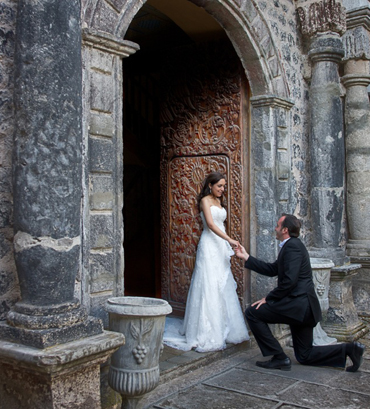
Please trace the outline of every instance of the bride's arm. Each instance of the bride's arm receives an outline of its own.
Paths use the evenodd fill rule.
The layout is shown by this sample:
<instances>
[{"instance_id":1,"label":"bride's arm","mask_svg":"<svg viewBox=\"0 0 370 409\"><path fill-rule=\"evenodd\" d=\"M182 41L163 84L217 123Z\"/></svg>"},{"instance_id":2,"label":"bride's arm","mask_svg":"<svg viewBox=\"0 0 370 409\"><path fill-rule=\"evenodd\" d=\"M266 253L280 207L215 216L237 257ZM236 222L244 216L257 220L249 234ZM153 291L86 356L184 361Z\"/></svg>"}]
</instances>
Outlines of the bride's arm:
<instances>
[{"instance_id":1,"label":"bride's arm","mask_svg":"<svg viewBox=\"0 0 370 409\"><path fill-rule=\"evenodd\" d=\"M211 203L207 200L207 197L204 197L201 201L200 205L204 215L207 224L210 229L216 234L220 237L229 242L229 244L235 247L239 245L239 242L230 238L229 236L220 229L217 226L214 222L213 219L210 208L211 207Z\"/></svg>"}]
</instances>

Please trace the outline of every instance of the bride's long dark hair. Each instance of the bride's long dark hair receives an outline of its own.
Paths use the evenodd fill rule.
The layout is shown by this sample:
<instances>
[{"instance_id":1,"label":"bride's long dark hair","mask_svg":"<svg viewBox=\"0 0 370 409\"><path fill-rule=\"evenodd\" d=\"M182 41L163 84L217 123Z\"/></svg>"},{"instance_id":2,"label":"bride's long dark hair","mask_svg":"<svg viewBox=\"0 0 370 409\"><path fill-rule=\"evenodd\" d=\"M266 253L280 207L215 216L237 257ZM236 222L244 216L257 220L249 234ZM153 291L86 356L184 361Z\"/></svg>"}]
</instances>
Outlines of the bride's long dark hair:
<instances>
[{"instance_id":1,"label":"bride's long dark hair","mask_svg":"<svg viewBox=\"0 0 370 409\"><path fill-rule=\"evenodd\" d=\"M222 179L227 179L224 175L219 172L211 172L207 177L203 183L203 186L197 198L198 205L199 211L200 209L200 203L203 197L207 196L210 192L209 184L213 185L217 183ZM224 196L222 195L220 199L221 205L223 208L224 206Z\"/></svg>"}]
</instances>

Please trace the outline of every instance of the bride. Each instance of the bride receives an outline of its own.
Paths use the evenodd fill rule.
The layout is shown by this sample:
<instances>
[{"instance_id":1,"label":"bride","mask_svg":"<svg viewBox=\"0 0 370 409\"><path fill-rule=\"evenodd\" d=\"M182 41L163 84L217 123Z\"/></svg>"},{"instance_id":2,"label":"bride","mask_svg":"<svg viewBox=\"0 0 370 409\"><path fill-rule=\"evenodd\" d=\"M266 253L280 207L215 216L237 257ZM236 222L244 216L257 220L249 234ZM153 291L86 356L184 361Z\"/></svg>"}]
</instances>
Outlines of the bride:
<instances>
[{"instance_id":1,"label":"bride","mask_svg":"<svg viewBox=\"0 0 370 409\"><path fill-rule=\"evenodd\" d=\"M236 291L237 286L232 274L230 266L230 258L234 253L231 246L238 246L239 242L230 238L225 231L224 222L227 215L223 203L223 195L226 183L225 177L220 172L212 172L205 180L201 191L198 197L198 204L203 225L203 229L197 249L195 267L193 273L188 295L184 320L167 317L163 343L176 349L187 350L194 349L199 352L214 351L224 349L227 343L239 343L249 339L248 333Z\"/></svg>"}]
</instances>

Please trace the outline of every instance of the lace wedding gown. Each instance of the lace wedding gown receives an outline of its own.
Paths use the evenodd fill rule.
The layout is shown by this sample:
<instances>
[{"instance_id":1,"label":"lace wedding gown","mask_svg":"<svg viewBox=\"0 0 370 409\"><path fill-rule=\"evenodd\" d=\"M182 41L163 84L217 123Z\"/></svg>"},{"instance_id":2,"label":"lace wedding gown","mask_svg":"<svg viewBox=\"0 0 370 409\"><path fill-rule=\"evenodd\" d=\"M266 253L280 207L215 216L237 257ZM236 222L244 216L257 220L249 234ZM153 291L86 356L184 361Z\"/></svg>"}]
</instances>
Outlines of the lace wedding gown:
<instances>
[{"instance_id":1,"label":"lace wedding gown","mask_svg":"<svg viewBox=\"0 0 370 409\"><path fill-rule=\"evenodd\" d=\"M235 344L249 339L248 333L236 291L237 286L232 274L230 266L230 258L234 253L228 242L218 236L208 228L202 211L201 216L204 228L197 249L196 260L188 295L184 320L177 318L167 317L164 336L164 344L182 350L190 350L194 348L199 352L214 351L224 349L227 343ZM226 218L226 209L211 205L211 214L216 225L225 232L224 222Z\"/></svg>"}]
</instances>

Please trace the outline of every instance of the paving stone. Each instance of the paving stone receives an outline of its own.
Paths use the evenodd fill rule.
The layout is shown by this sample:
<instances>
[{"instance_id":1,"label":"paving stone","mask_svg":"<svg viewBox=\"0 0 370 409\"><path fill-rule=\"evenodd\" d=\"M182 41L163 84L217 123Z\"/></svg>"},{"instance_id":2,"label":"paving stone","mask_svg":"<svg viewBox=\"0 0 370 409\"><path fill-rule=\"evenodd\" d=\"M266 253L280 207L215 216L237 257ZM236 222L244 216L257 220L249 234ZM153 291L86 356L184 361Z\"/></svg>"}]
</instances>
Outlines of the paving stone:
<instances>
[{"instance_id":1,"label":"paving stone","mask_svg":"<svg viewBox=\"0 0 370 409\"><path fill-rule=\"evenodd\" d=\"M343 371L338 377L334 379L330 379L327 383L328 386L337 387L339 384L341 389L345 389L350 391L364 393L369 395L369 403L370 401L370 373L359 371L355 373L350 373Z\"/></svg>"},{"instance_id":2,"label":"paving stone","mask_svg":"<svg viewBox=\"0 0 370 409\"><path fill-rule=\"evenodd\" d=\"M209 409L244 409L248 408L259 409L271 409L276 407L279 401L260 398L236 392L209 387L204 385L200 385L168 397L158 404L151 407L154 409Z\"/></svg>"},{"instance_id":3,"label":"paving stone","mask_svg":"<svg viewBox=\"0 0 370 409\"><path fill-rule=\"evenodd\" d=\"M293 379L283 378L284 377L279 378L278 383L276 376L268 373L262 374L256 371L235 368L223 373L208 380L202 383L208 385L221 387L235 391L250 393L274 399L279 392L295 384L297 381Z\"/></svg>"},{"instance_id":4,"label":"paving stone","mask_svg":"<svg viewBox=\"0 0 370 409\"><path fill-rule=\"evenodd\" d=\"M368 409L370 406L370 395L366 395L358 393L346 391L338 388L331 388L327 386L304 382L299 382L287 390L280 393L279 396L281 400L287 403L293 404L304 405L302 406L318 409Z\"/></svg>"},{"instance_id":5,"label":"paving stone","mask_svg":"<svg viewBox=\"0 0 370 409\"><path fill-rule=\"evenodd\" d=\"M292 367L291 371L269 370L257 367L253 362L254 368L249 361L237 366L238 368L245 369L252 369L263 374L270 374L274 376L306 381L311 382L322 384L328 383L331 380L335 380L339 378L341 374L345 373L343 369L338 369L322 367L307 366L299 364L299 363L292 361Z\"/></svg>"}]
</instances>

